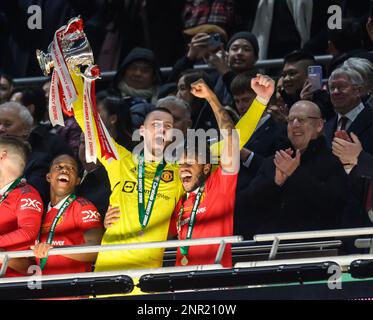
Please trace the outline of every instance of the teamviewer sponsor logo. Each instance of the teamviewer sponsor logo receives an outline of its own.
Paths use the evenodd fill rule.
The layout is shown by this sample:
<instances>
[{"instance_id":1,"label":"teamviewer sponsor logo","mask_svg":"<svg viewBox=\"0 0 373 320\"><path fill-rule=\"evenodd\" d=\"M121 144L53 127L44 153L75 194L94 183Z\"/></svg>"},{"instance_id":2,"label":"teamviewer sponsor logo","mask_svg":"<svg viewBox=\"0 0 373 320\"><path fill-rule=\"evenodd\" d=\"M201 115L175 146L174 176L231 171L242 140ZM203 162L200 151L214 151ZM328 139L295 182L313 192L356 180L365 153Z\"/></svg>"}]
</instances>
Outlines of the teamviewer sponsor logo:
<instances>
[{"instance_id":1,"label":"teamviewer sponsor logo","mask_svg":"<svg viewBox=\"0 0 373 320\"><path fill-rule=\"evenodd\" d=\"M86 210L81 212L83 213L81 214L86 215L82 218L83 222L84 223L100 221L100 214L96 211L90 210Z\"/></svg>"},{"instance_id":2,"label":"teamviewer sponsor logo","mask_svg":"<svg viewBox=\"0 0 373 320\"><path fill-rule=\"evenodd\" d=\"M22 202L20 209L23 210L29 209L36 210L36 211L41 212L42 211L41 206L42 206L41 202L37 201L38 200L27 198L23 198L25 199L21 199L21 204Z\"/></svg>"}]
</instances>

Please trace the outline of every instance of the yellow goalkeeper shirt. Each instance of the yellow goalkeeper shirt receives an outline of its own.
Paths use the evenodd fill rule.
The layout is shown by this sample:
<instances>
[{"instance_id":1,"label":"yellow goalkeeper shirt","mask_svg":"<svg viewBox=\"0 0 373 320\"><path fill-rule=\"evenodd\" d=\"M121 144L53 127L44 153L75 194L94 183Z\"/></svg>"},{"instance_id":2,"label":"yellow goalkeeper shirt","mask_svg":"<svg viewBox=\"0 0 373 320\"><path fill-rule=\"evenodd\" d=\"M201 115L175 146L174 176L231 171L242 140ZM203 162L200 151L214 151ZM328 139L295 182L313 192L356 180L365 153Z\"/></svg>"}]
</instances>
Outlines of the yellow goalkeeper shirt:
<instances>
[{"instance_id":1,"label":"yellow goalkeeper shirt","mask_svg":"<svg viewBox=\"0 0 373 320\"><path fill-rule=\"evenodd\" d=\"M138 164L133 161L132 153L120 145L115 143L120 159L109 162L102 158L98 142L98 158L107 171L111 187L110 206L120 207L120 219L111 227L106 230L101 243L102 245L162 241L167 240L170 219L177 202L184 192L178 174L178 164L167 164L164 168L150 219L143 233L139 220L138 207L137 175ZM141 249L137 250L128 250L99 252L94 271L105 271L138 268L157 268L162 266L162 262L164 249ZM72 78L78 92L78 100L73 104L75 117L80 127L84 129L82 100L83 94L83 84L82 79L72 74ZM158 163L146 161L144 174L145 204L147 203L154 176ZM97 132L95 132L97 142Z\"/></svg>"},{"instance_id":2,"label":"yellow goalkeeper shirt","mask_svg":"<svg viewBox=\"0 0 373 320\"><path fill-rule=\"evenodd\" d=\"M98 149L98 157L108 173L111 187L110 206L120 207L120 218L114 225L106 230L101 243L102 245L162 241L167 240L170 219L177 202L184 192L179 177L177 164L167 164L164 169L150 220L143 234L141 230L138 211L137 170L139 166L133 160L132 153L120 145L114 142L120 159L109 162L102 158L98 142L97 131L95 133ZM95 271L104 271L128 269L158 268L162 266L164 249L140 249L136 250L128 250L99 252L95 266ZM266 107L257 97L246 113L235 126L240 132L240 149L246 144L254 131ZM80 127L84 130L83 113L83 79L71 72L71 76L78 93L78 98L73 104L75 117ZM147 203L152 183L158 163L146 162L144 183L145 191L145 203ZM221 146L220 142L211 148L219 147L212 152L218 152Z\"/></svg>"}]
</instances>

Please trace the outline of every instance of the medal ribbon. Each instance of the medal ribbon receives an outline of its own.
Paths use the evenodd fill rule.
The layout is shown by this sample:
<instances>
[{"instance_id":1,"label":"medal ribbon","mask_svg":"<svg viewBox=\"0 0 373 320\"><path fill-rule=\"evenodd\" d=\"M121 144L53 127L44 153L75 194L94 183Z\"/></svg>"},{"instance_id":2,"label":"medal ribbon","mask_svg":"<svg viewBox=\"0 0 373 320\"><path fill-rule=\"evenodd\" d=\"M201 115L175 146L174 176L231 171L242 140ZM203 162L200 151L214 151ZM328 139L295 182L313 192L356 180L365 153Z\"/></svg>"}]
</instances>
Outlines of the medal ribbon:
<instances>
[{"instance_id":1,"label":"medal ribbon","mask_svg":"<svg viewBox=\"0 0 373 320\"><path fill-rule=\"evenodd\" d=\"M75 194L71 194L65 201L59 210L52 223L46 242L48 244L52 244L55 232L55 229L60 219L66 210L69 206L76 198ZM40 266L41 270L43 270L47 262L48 257L40 259ZM39 236L39 240L40 242L41 233L40 231Z\"/></svg>"},{"instance_id":2,"label":"medal ribbon","mask_svg":"<svg viewBox=\"0 0 373 320\"><path fill-rule=\"evenodd\" d=\"M145 229L150 219L154 203L155 203L157 193L163 171L166 165L165 161L160 162L157 167L156 170L147 204L145 210L145 201L144 192L145 190L144 185L145 165L145 161L142 152L139 156L138 173L138 205L139 221L142 229Z\"/></svg>"},{"instance_id":3,"label":"medal ribbon","mask_svg":"<svg viewBox=\"0 0 373 320\"><path fill-rule=\"evenodd\" d=\"M203 184L197 193L193 206L190 216L188 225L187 234L185 240L188 240L192 238L192 234L196 219L197 212L201 199L202 195L204 191L205 185ZM181 207L179 211L177 223L177 228L179 240L180 240L181 236L181 222L182 216L184 212L184 198ZM183 256L187 256L188 254L189 246L182 246L184 247L179 247L180 251Z\"/></svg>"},{"instance_id":4,"label":"medal ribbon","mask_svg":"<svg viewBox=\"0 0 373 320\"><path fill-rule=\"evenodd\" d=\"M84 118L85 130L86 154L87 162L96 162L97 152L96 140L94 136L93 127L96 127L99 142L101 151L101 156L110 162L112 160L120 158L110 136L101 118L98 113L95 96L95 81L93 80L85 79L84 84L84 94L83 98ZM92 75L95 76L99 75L99 69L96 65L91 71Z\"/></svg>"},{"instance_id":5,"label":"medal ribbon","mask_svg":"<svg viewBox=\"0 0 373 320\"><path fill-rule=\"evenodd\" d=\"M54 64L54 69L52 75L50 90L49 111L51 122L53 126L58 125L64 126L63 112L67 115L71 116L73 113L72 108L72 104L77 98L77 92L74 84L71 78L61 47L61 39L64 33L64 27L62 27L56 31L51 47L51 54ZM65 33L72 33L77 30L70 29ZM82 24L76 24L80 28L82 29Z\"/></svg>"}]
</instances>

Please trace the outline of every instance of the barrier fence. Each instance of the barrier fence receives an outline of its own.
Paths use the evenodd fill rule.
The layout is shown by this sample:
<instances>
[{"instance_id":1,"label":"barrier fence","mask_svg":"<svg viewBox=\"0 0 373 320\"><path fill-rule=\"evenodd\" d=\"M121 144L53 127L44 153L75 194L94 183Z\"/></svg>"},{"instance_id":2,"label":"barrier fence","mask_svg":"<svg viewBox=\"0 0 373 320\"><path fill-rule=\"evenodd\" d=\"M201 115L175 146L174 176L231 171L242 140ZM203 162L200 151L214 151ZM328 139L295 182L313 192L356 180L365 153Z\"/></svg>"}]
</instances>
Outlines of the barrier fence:
<instances>
[{"instance_id":1,"label":"barrier fence","mask_svg":"<svg viewBox=\"0 0 373 320\"><path fill-rule=\"evenodd\" d=\"M230 237L224 237L206 238L186 240L175 240L155 242L149 242L125 244L106 245L86 246L75 246L60 248L52 248L48 253L49 256L56 255L89 253L95 253L108 251L129 250L157 248L170 248L186 246L191 246L206 245L219 244L219 248L216 256L215 263L220 263L223 255L226 244L238 243L244 239L240 236L232 236ZM2 262L2 266L0 272L0 278L4 275L8 266L9 259L14 258L24 258L35 257L33 250L24 250L22 251L0 252L0 262Z\"/></svg>"},{"instance_id":2,"label":"barrier fence","mask_svg":"<svg viewBox=\"0 0 373 320\"><path fill-rule=\"evenodd\" d=\"M34 77L18 78L14 79L14 84L17 86L38 85L42 84L47 81L50 77L39 76L41 77ZM278 68L282 66L284 59L270 59L266 60L260 60L256 63L256 67L259 69ZM315 56L316 62L320 64L324 65L330 62L332 58L332 55L323 55L319 56ZM116 73L116 71L110 71L106 72L102 72L101 76L103 81L108 81L112 80ZM172 72L172 67L160 67L161 73L163 78L167 78L167 76ZM205 64L195 65L193 69L202 70L208 70L211 68Z\"/></svg>"}]
</instances>

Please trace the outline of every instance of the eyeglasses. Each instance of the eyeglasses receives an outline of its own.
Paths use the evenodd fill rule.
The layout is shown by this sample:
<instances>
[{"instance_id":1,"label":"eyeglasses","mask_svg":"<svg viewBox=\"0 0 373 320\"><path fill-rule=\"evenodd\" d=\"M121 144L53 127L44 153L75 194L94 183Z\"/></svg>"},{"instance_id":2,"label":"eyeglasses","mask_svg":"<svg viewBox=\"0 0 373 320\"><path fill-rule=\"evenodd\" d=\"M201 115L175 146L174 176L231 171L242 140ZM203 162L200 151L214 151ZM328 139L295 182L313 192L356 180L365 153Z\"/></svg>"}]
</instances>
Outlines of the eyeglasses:
<instances>
[{"instance_id":1,"label":"eyeglasses","mask_svg":"<svg viewBox=\"0 0 373 320\"><path fill-rule=\"evenodd\" d=\"M338 86L329 86L329 89L330 93L334 92L337 88L338 90L338 92L346 92L349 88L353 87L350 85L342 85Z\"/></svg>"},{"instance_id":2,"label":"eyeglasses","mask_svg":"<svg viewBox=\"0 0 373 320\"><path fill-rule=\"evenodd\" d=\"M305 124L308 119L320 119L320 117L308 116L288 116L286 119L288 124L293 124L295 119L297 119L298 123L302 125Z\"/></svg>"}]
</instances>

